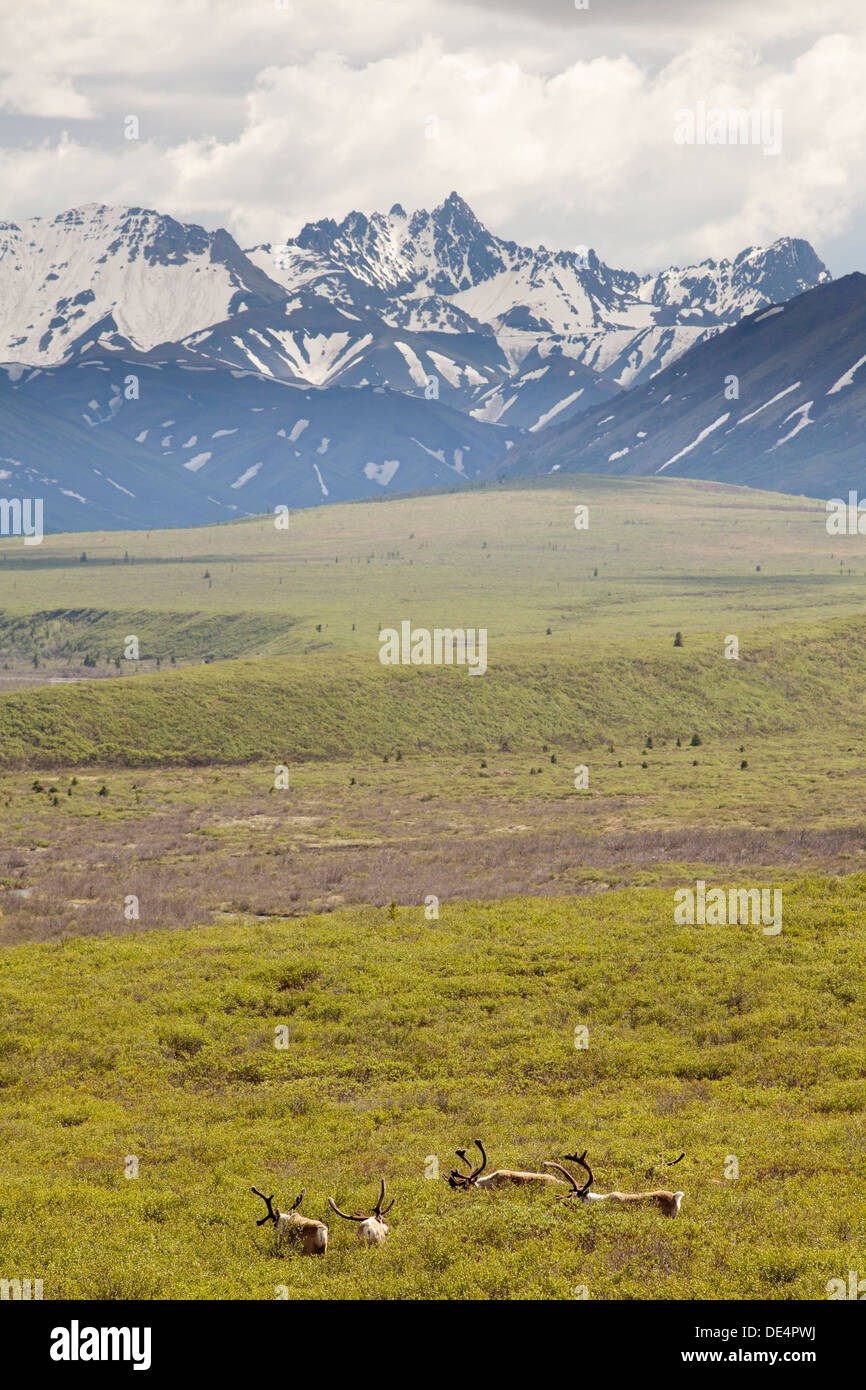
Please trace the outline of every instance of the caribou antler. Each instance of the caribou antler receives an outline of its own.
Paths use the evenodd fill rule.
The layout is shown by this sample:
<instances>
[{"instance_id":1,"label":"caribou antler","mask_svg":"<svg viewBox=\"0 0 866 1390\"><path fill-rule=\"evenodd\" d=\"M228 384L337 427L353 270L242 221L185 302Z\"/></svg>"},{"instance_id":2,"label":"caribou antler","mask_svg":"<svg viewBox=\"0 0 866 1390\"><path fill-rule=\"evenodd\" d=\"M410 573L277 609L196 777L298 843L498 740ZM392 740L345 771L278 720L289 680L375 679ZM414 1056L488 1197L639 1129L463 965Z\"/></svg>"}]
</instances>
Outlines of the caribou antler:
<instances>
[{"instance_id":1,"label":"caribou antler","mask_svg":"<svg viewBox=\"0 0 866 1390\"><path fill-rule=\"evenodd\" d=\"M394 1197L389 1204L383 1207L386 1189L384 1177L381 1181L380 1192L371 1216L359 1211L354 1214L345 1213L339 1208L331 1197L328 1198L328 1203L335 1212L345 1219L360 1222L375 1219L379 1220L394 1206Z\"/></svg>"},{"instance_id":2,"label":"caribou antler","mask_svg":"<svg viewBox=\"0 0 866 1390\"><path fill-rule=\"evenodd\" d=\"M588 1178L583 1187L577 1189L580 1196L583 1197L587 1194L590 1187L594 1181L594 1176L590 1167L586 1161L587 1152L586 1148L580 1156L576 1153L563 1155L564 1160L575 1162L587 1172Z\"/></svg>"},{"instance_id":3,"label":"caribou antler","mask_svg":"<svg viewBox=\"0 0 866 1390\"><path fill-rule=\"evenodd\" d=\"M250 1187L253 1193L259 1196L267 1204L268 1213L264 1218L257 1220L256 1225L260 1227L270 1220L277 1224L278 1217L273 1207L274 1195L267 1196L263 1193L254 1187ZM294 1206L297 1206L301 1199L300 1197ZM304 1195L302 1191L301 1198Z\"/></svg>"},{"instance_id":4,"label":"caribou antler","mask_svg":"<svg viewBox=\"0 0 866 1390\"><path fill-rule=\"evenodd\" d=\"M486 1167L487 1163L487 1156L481 1141L476 1138L473 1142L478 1149L482 1157L482 1161L479 1167L472 1171L469 1181L474 1182L479 1177Z\"/></svg>"},{"instance_id":5,"label":"caribou antler","mask_svg":"<svg viewBox=\"0 0 866 1390\"><path fill-rule=\"evenodd\" d=\"M455 1149L456 1154L468 1168L470 1172L463 1174L452 1168L450 1175L443 1179L454 1189L473 1186L486 1167L487 1157L482 1142L476 1139L473 1144L479 1149L482 1159L481 1164L475 1168L468 1158L465 1149Z\"/></svg>"},{"instance_id":6,"label":"caribou antler","mask_svg":"<svg viewBox=\"0 0 866 1390\"><path fill-rule=\"evenodd\" d=\"M551 1168L562 1174L569 1184L571 1190L563 1194L557 1194L557 1200L564 1200L572 1198L574 1195L581 1196L584 1189L581 1189L570 1172L559 1163L554 1161L543 1161L542 1166Z\"/></svg>"},{"instance_id":7,"label":"caribou antler","mask_svg":"<svg viewBox=\"0 0 866 1390\"><path fill-rule=\"evenodd\" d=\"M393 1198L387 1206L383 1207L382 1204L384 1200L386 1189L385 1178L381 1178L381 1188L379 1198L374 1209L375 1215L380 1218L388 1212L393 1207L395 1199Z\"/></svg>"},{"instance_id":8,"label":"caribou antler","mask_svg":"<svg viewBox=\"0 0 866 1390\"><path fill-rule=\"evenodd\" d=\"M473 1168L472 1162L468 1159L465 1149L459 1149L455 1151L457 1155L466 1166L470 1174L462 1174L452 1168L450 1175L444 1179L453 1188L461 1187L466 1185Z\"/></svg>"},{"instance_id":9,"label":"caribou antler","mask_svg":"<svg viewBox=\"0 0 866 1390\"><path fill-rule=\"evenodd\" d=\"M363 1221L367 1219L363 1213L351 1214L346 1213L339 1208L331 1197L328 1197L328 1204L336 1213L345 1219L358 1222Z\"/></svg>"},{"instance_id":10,"label":"caribou antler","mask_svg":"<svg viewBox=\"0 0 866 1390\"><path fill-rule=\"evenodd\" d=\"M664 1170L679 1163L685 1156L684 1150L678 1157L670 1161L666 1161L663 1153L660 1155L658 1168L652 1164L645 1170L645 1175L648 1179L653 1177L660 1169Z\"/></svg>"}]
</instances>

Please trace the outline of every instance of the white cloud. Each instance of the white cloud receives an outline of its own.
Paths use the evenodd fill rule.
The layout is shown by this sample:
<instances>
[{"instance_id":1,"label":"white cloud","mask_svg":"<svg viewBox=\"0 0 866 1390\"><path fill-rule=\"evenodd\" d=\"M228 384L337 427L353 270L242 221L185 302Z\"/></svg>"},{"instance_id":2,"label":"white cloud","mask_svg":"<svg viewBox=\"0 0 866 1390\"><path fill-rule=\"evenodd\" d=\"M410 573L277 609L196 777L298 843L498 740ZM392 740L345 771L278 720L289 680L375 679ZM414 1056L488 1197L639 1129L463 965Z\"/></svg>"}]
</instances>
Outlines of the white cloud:
<instances>
[{"instance_id":1,"label":"white cloud","mask_svg":"<svg viewBox=\"0 0 866 1390\"><path fill-rule=\"evenodd\" d=\"M90 102L82 93L77 92L67 76L43 68L29 73L21 72L11 73L0 81L0 109L16 114L50 119L75 120L90 118L95 114Z\"/></svg>"},{"instance_id":2,"label":"white cloud","mask_svg":"<svg viewBox=\"0 0 866 1390\"><path fill-rule=\"evenodd\" d=\"M36 0L0 38L0 105L32 121L20 143L0 151L1 217L20 218L92 201L153 206L184 219L228 227L242 243L285 240L307 220L391 206L431 206L455 187L495 232L551 246L593 245L606 260L639 269L724 253L786 233L809 236L832 263L832 245L861 224L866 191L863 21L854 1L829 0L822 10L798 0L708 7L728 20L722 30L686 29L688 7L670 0L653 8L653 26L626 0L609 6L608 22L580 29L589 12L563 19L561 4L532 17L521 2L499 7L414 0L371 0L363 6L335 0L325 8L300 0L287 12L264 0L247 7L221 0L151 0L143 7L84 0L67 9ZM674 112L700 101L711 105L780 108L783 118L783 152L767 159L758 148L679 147L673 142ZM123 139L123 115L140 116L142 140ZM839 32L820 33L833 20Z\"/></svg>"}]
</instances>

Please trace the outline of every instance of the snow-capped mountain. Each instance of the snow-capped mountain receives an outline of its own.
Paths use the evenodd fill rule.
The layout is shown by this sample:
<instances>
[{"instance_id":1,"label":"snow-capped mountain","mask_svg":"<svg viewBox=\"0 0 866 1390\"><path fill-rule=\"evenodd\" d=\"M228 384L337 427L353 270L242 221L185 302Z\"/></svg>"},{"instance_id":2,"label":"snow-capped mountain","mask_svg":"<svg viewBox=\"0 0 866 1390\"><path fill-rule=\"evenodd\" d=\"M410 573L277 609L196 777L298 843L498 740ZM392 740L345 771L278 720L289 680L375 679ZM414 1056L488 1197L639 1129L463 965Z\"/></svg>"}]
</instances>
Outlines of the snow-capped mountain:
<instances>
[{"instance_id":1,"label":"snow-capped mountain","mask_svg":"<svg viewBox=\"0 0 866 1390\"><path fill-rule=\"evenodd\" d=\"M519 475L556 471L696 477L815 496L847 496L849 489L864 490L863 438L866 427L866 275L855 273L815 288L783 304L758 310L724 333L698 345L650 381L621 393L607 404L519 444L503 462L499 473Z\"/></svg>"},{"instance_id":2,"label":"snow-capped mountain","mask_svg":"<svg viewBox=\"0 0 866 1390\"><path fill-rule=\"evenodd\" d=\"M188 523L284 503L299 506L488 477L552 429L605 408L626 384L639 385L696 345L729 329L748 314L830 279L809 244L788 238L723 261L642 276L606 266L591 249L557 251L521 246L490 233L456 193L431 212L402 210L310 223L285 244L242 250L225 231L209 232L148 210L90 205L49 218L0 225L0 470L29 480L54 497L50 529L158 524L158 500L163 496L165 519Z\"/></svg>"},{"instance_id":3,"label":"snow-capped mountain","mask_svg":"<svg viewBox=\"0 0 866 1390\"><path fill-rule=\"evenodd\" d=\"M49 218L35 218L22 224L0 223L0 361L46 365L62 362L79 336L108 315L113 317L119 337L135 348L147 350L163 342L172 341L254 305L282 300L281 290L252 265L225 231L210 232L140 208L119 209L93 204Z\"/></svg>"},{"instance_id":4,"label":"snow-capped mountain","mask_svg":"<svg viewBox=\"0 0 866 1390\"><path fill-rule=\"evenodd\" d=\"M250 260L294 294L309 288L352 313L364 299L386 323L415 332L486 333L493 335L513 377L528 355L560 352L621 386L633 384L667 365L689 347L763 306L782 301L831 277L807 242L785 237L767 248L750 248L734 258L643 276L606 266L591 248L558 251L522 246L490 234L455 192L439 208L407 214L398 204L387 214L350 214L339 225L329 218L304 227L298 237L280 246L259 247L249 252Z\"/></svg>"}]
</instances>

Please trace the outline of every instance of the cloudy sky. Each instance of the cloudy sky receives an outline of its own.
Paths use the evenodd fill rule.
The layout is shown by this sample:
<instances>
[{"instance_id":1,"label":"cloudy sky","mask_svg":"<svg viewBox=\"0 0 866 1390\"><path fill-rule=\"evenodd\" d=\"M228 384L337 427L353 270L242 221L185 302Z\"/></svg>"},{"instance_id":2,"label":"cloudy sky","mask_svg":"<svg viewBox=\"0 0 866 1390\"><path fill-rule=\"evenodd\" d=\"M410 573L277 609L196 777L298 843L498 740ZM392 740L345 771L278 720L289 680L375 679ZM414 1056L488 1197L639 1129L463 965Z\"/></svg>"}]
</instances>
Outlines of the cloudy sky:
<instances>
[{"instance_id":1,"label":"cloudy sky","mask_svg":"<svg viewBox=\"0 0 866 1390\"><path fill-rule=\"evenodd\" d=\"M607 262L641 271L728 253L787 234L808 237L836 275L866 267L863 242L866 189L866 7L861 0L590 0L501 0L139 0L30 0L0 15L0 218L16 221L94 201L151 207L209 227L226 226L243 245L284 241L309 220L361 211L433 206L455 188L494 232L552 248L592 245ZM782 151L768 156L760 145L677 144L677 112L697 110L712 107L781 112Z\"/></svg>"}]
</instances>

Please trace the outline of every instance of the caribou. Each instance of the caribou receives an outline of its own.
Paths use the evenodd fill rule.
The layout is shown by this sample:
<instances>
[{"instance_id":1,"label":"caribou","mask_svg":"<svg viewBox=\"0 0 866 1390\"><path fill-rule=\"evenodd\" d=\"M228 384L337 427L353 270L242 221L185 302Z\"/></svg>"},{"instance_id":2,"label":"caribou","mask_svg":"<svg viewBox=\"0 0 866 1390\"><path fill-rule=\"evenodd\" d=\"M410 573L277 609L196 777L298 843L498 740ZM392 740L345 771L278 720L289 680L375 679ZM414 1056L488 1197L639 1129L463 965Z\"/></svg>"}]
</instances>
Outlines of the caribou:
<instances>
[{"instance_id":1,"label":"caribou","mask_svg":"<svg viewBox=\"0 0 866 1390\"><path fill-rule=\"evenodd\" d=\"M543 1166L552 1168L562 1174L570 1185L570 1191L560 1195L561 1199L585 1202L610 1202L620 1205L648 1205L658 1208L665 1216L673 1218L678 1215L684 1194L681 1190L673 1191L660 1189L646 1192L626 1193L615 1191L607 1193L594 1193L589 1191L594 1181L594 1176L587 1160L587 1149L581 1154L564 1154L563 1161L574 1162L588 1174L586 1181L581 1187L570 1172L556 1161L545 1161ZM686 1155L682 1154L673 1162L678 1162Z\"/></svg>"},{"instance_id":2,"label":"caribou","mask_svg":"<svg viewBox=\"0 0 866 1390\"><path fill-rule=\"evenodd\" d=\"M444 1179L453 1189L466 1190L470 1188L476 1188L493 1190L508 1185L528 1186L539 1185L545 1186L562 1185L561 1180L543 1173L506 1169L498 1169L488 1174L484 1174L487 1158L482 1142L476 1138L474 1144L481 1154L481 1163L475 1168L463 1149L456 1150L457 1155L470 1171L462 1174L455 1169Z\"/></svg>"},{"instance_id":3,"label":"caribou","mask_svg":"<svg viewBox=\"0 0 866 1390\"><path fill-rule=\"evenodd\" d=\"M372 1213L368 1215L360 1211L353 1214L346 1213L340 1209L332 1198L328 1196L328 1204L334 1212L344 1219L358 1223L358 1237L362 1244L371 1246L383 1244L390 1230L383 1217L394 1206L394 1198L387 1206L383 1206L386 1188L385 1180L381 1179L380 1194Z\"/></svg>"},{"instance_id":4,"label":"caribou","mask_svg":"<svg viewBox=\"0 0 866 1390\"><path fill-rule=\"evenodd\" d=\"M273 1208L274 1195L267 1196L254 1187L250 1190L261 1198L267 1205L267 1214L255 1223L259 1227L270 1221L274 1223L276 1244L278 1248L284 1238L301 1243L304 1255L324 1255L327 1249L328 1239L328 1227L324 1222L300 1215L297 1210L305 1195L306 1189L303 1189L288 1212L282 1212Z\"/></svg>"}]
</instances>

